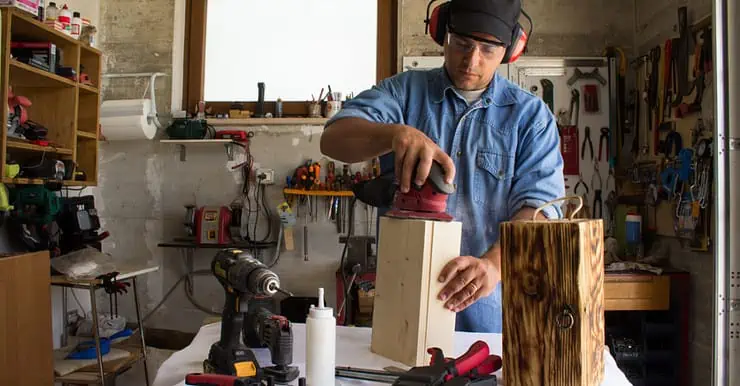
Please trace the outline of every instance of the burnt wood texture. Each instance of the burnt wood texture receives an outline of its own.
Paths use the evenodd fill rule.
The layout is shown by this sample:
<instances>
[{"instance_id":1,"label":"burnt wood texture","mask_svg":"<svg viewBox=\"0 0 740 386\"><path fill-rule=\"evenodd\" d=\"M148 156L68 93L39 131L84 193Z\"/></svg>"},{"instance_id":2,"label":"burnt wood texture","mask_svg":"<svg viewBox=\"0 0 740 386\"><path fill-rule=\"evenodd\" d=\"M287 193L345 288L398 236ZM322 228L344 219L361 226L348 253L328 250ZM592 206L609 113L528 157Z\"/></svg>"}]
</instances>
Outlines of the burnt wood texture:
<instances>
[{"instance_id":1,"label":"burnt wood texture","mask_svg":"<svg viewBox=\"0 0 740 386\"><path fill-rule=\"evenodd\" d=\"M598 386L603 379L605 338L604 333L604 267L603 220L520 221L501 223L501 236L503 309L503 373L507 386Z\"/></svg>"}]
</instances>

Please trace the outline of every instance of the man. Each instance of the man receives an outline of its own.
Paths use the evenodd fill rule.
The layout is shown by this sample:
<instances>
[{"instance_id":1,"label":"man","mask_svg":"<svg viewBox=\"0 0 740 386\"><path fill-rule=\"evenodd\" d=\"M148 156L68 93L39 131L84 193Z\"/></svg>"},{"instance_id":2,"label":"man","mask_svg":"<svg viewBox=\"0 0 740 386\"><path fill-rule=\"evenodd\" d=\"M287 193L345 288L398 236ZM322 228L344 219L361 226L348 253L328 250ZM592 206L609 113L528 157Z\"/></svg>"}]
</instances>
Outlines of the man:
<instances>
[{"instance_id":1,"label":"man","mask_svg":"<svg viewBox=\"0 0 740 386\"><path fill-rule=\"evenodd\" d=\"M327 156L348 163L362 162L381 155L381 166L392 165L402 191L408 191L412 182L420 186L425 181L433 160L442 164L447 181L457 183L457 192L448 198L448 212L463 224L461 254L446 266L438 279L446 283L439 295L447 307L457 313L456 329L463 331L484 332L501 332L501 259L498 241L500 221L532 218L535 209L548 201L565 196L558 130L554 117L542 100L510 82L496 73L507 47L512 44L512 33L521 11L520 0L451 0L450 15L444 42L444 67L428 71L410 71L390 77L346 103L341 111L328 122L321 139L321 151ZM559 218L562 214L559 207L552 206L540 212L539 218Z\"/></svg>"}]
</instances>

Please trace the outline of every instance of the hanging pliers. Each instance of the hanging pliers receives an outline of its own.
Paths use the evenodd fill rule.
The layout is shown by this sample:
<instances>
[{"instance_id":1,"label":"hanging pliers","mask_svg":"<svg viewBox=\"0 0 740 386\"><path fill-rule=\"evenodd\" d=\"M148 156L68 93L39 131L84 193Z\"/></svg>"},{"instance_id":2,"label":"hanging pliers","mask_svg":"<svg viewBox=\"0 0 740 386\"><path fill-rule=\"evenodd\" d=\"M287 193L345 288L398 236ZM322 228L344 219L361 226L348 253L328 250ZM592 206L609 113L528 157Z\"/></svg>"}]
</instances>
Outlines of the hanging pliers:
<instances>
[{"instance_id":1,"label":"hanging pliers","mask_svg":"<svg viewBox=\"0 0 740 386\"><path fill-rule=\"evenodd\" d=\"M609 154L609 143L610 131L608 127L602 127L601 129L601 133L599 143L599 155L598 160L602 162L602 151L604 143L606 143L606 156L608 160Z\"/></svg>"},{"instance_id":2,"label":"hanging pliers","mask_svg":"<svg viewBox=\"0 0 740 386\"><path fill-rule=\"evenodd\" d=\"M586 146L587 142L591 156L591 160L593 160L594 155L593 154L593 147L592 142L590 136L590 127L586 125L585 130L585 134L584 139L582 143L581 150L581 160L585 159L584 158Z\"/></svg>"}]
</instances>

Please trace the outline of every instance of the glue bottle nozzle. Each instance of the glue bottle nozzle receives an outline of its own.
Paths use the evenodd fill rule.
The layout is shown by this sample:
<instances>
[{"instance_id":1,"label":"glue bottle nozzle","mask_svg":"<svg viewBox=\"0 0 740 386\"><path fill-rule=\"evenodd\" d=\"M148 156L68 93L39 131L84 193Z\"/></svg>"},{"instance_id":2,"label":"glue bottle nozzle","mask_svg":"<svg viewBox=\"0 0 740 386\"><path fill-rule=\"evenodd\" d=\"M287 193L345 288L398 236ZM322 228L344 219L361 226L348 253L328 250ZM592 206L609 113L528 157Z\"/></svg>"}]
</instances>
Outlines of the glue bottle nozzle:
<instances>
[{"instance_id":1,"label":"glue bottle nozzle","mask_svg":"<svg viewBox=\"0 0 740 386\"><path fill-rule=\"evenodd\" d=\"M319 308L324 308L324 288L319 288L318 291L318 304Z\"/></svg>"}]
</instances>

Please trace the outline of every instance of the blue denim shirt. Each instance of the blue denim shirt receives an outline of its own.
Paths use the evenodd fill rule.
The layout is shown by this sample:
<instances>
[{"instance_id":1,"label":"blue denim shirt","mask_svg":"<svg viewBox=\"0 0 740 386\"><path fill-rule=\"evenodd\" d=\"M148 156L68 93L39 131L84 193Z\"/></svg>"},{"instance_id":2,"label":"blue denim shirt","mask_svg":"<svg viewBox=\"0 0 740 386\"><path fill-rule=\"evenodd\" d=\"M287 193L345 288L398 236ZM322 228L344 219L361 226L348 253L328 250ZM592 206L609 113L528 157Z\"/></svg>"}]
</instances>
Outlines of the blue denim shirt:
<instances>
[{"instance_id":1,"label":"blue denim shirt","mask_svg":"<svg viewBox=\"0 0 740 386\"><path fill-rule=\"evenodd\" d=\"M462 222L462 242L460 254L481 257L499 238L499 222L508 220L523 206L538 207L548 201L564 196L563 162L560 151L560 139L556 121L544 101L497 74L478 101L470 105L456 90L443 67L433 70L403 72L384 80L345 103L341 111L326 124L347 117L358 117L377 122L406 124L422 131L452 157L456 167L457 192L448 197L447 211L458 221ZM501 283L491 295L480 299L457 315L457 330L479 332L502 332ZM393 173L393 153L381 157L381 167L384 172ZM563 215L559 206L550 206L542 212L549 218L559 218Z\"/></svg>"}]
</instances>

